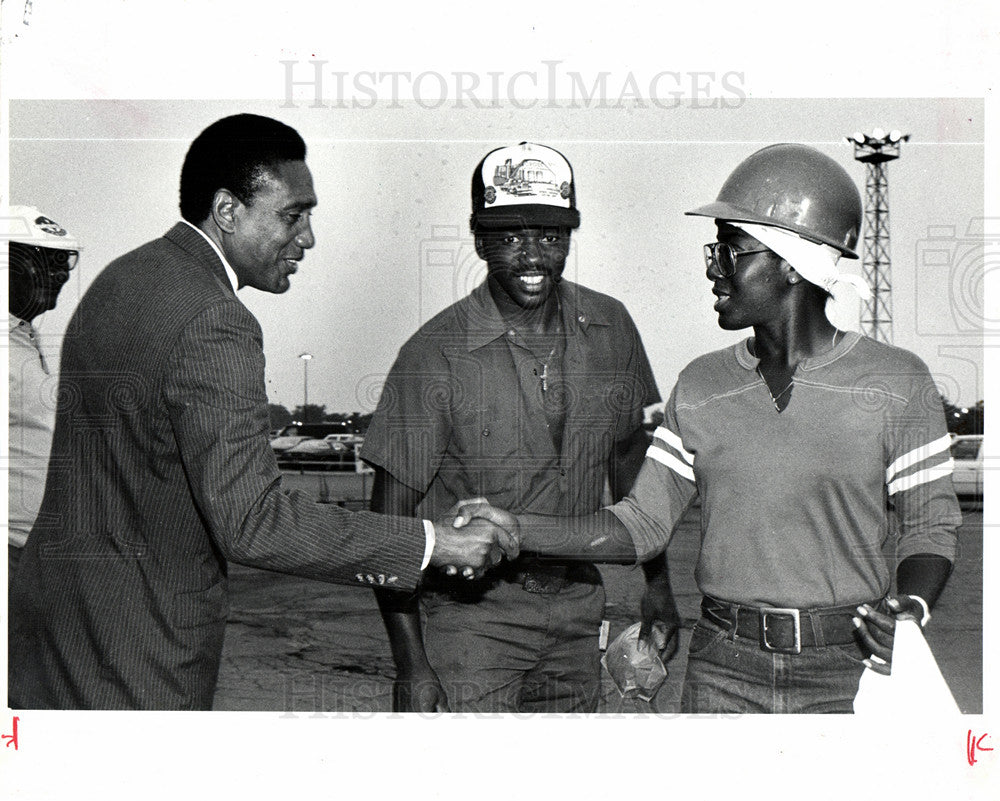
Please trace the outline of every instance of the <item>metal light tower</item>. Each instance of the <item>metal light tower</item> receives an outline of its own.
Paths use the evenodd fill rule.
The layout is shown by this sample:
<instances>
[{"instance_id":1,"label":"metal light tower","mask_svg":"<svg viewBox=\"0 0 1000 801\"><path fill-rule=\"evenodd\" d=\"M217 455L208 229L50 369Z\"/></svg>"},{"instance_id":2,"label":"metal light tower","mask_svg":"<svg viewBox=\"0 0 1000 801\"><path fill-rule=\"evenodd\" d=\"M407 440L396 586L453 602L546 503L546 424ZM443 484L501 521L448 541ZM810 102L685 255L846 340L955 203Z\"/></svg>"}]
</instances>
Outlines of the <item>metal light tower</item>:
<instances>
[{"instance_id":1,"label":"metal light tower","mask_svg":"<svg viewBox=\"0 0 1000 801\"><path fill-rule=\"evenodd\" d=\"M303 360L304 377L303 398L303 422L308 422L307 418L308 414L308 369L309 361L314 357L309 353L299 353L299 358Z\"/></svg>"},{"instance_id":2,"label":"metal light tower","mask_svg":"<svg viewBox=\"0 0 1000 801\"><path fill-rule=\"evenodd\" d=\"M867 165L863 261L864 277L873 294L864 304L861 314L861 325L863 333L879 341L891 344L893 337L892 326L891 271L889 225L887 163L900 157L900 144L911 137L894 130L887 134L880 128L875 128L871 135L857 132L846 140L853 145L855 159Z\"/></svg>"}]
</instances>

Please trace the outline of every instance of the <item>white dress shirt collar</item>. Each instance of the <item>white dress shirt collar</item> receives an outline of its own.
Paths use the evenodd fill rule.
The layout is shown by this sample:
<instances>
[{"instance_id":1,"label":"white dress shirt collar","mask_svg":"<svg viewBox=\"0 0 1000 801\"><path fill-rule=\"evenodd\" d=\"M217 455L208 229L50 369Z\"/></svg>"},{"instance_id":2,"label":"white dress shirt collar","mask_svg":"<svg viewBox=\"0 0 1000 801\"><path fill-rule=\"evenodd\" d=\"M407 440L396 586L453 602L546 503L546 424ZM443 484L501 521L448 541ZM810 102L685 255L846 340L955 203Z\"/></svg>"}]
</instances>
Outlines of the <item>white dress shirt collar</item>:
<instances>
[{"instance_id":1,"label":"white dress shirt collar","mask_svg":"<svg viewBox=\"0 0 1000 801\"><path fill-rule=\"evenodd\" d=\"M225 257L214 241L202 230L188 221L182 219L181 221L196 231L205 239L221 260L223 267L235 294L239 287L237 275L229 264Z\"/></svg>"}]
</instances>

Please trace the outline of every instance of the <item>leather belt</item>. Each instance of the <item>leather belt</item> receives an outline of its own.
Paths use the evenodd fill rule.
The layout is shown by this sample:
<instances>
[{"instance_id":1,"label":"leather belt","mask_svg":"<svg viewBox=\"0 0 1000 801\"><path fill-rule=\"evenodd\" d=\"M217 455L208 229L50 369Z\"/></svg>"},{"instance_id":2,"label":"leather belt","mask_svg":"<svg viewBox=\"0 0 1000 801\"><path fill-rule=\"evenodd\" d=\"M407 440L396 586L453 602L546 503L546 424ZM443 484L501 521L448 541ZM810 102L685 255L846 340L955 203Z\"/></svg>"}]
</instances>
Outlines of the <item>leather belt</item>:
<instances>
[{"instance_id":1,"label":"leather belt","mask_svg":"<svg viewBox=\"0 0 1000 801\"><path fill-rule=\"evenodd\" d=\"M701 605L702 613L708 620L738 636L756 640L763 651L794 654L801 653L801 648L860 643L852 619L859 604L806 610L790 608L743 606L704 596ZM879 608L881 601L871 602L872 607Z\"/></svg>"}]
</instances>

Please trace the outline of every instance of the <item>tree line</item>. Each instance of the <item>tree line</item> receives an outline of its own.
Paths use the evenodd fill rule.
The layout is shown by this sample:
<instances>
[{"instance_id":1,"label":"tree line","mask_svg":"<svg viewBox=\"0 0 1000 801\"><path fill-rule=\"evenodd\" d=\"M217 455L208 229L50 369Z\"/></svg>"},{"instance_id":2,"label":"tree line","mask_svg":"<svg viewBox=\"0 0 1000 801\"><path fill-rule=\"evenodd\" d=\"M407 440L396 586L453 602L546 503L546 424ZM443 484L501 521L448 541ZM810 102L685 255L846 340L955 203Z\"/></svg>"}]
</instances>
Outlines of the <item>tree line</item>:
<instances>
[{"instance_id":1,"label":"tree line","mask_svg":"<svg viewBox=\"0 0 1000 801\"><path fill-rule=\"evenodd\" d=\"M356 412L327 412L325 405L309 404L305 406L299 405L290 411L284 405L270 403L269 408L270 426L271 430L277 430L293 422L305 423L326 422L344 422L352 432L362 435L366 432L373 416L372 412L366 413ZM983 434L984 424L984 403L981 399L973 407L961 407L941 397L949 432L956 434ZM664 420L662 410L655 410L647 427L652 430Z\"/></svg>"},{"instance_id":2,"label":"tree line","mask_svg":"<svg viewBox=\"0 0 1000 801\"><path fill-rule=\"evenodd\" d=\"M340 422L345 423L348 429L354 433L363 435L367 430L374 413L348 412L327 412L325 404L319 405L315 404L299 405L290 411L282 404L269 403L269 411L270 429L277 430L292 423Z\"/></svg>"}]
</instances>

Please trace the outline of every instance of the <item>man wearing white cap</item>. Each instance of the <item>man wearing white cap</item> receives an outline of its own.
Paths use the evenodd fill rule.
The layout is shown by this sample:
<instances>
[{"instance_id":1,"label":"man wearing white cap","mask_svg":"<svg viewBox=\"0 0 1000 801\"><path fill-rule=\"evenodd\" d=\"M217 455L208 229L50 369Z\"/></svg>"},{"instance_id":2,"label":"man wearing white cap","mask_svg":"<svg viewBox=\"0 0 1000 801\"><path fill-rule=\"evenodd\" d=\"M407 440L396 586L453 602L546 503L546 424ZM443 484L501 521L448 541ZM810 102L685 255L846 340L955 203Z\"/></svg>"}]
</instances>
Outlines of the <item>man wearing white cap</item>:
<instances>
[{"instance_id":1,"label":"man wearing white cap","mask_svg":"<svg viewBox=\"0 0 1000 801\"><path fill-rule=\"evenodd\" d=\"M9 419L8 538L8 581L13 575L22 551L41 504L54 424L56 387L53 365L46 357L33 321L41 314L55 308L58 296L78 260L79 246L74 235L33 207L12 205L5 220L9 263Z\"/></svg>"},{"instance_id":2,"label":"man wearing white cap","mask_svg":"<svg viewBox=\"0 0 1000 801\"><path fill-rule=\"evenodd\" d=\"M642 427L644 408L660 399L641 339L625 307L614 299L562 279L573 231L579 224L572 169L561 153L545 146L524 143L491 151L478 165L473 175L471 227L479 257L487 264L487 281L427 323L404 345L390 373L363 448L363 457L377 468L372 508L394 514L428 514L475 495L511 511L570 515L594 513L600 505L606 477L616 498L624 494L640 465L647 440ZM398 711L595 711L600 687L598 635L605 604L600 574L593 564L521 557L472 582L438 573L424 577L422 630L416 595L377 590L397 669L393 706ZM662 559L648 568L647 612L675 631L677 615Z\"/></svg>"}]
</instances>

